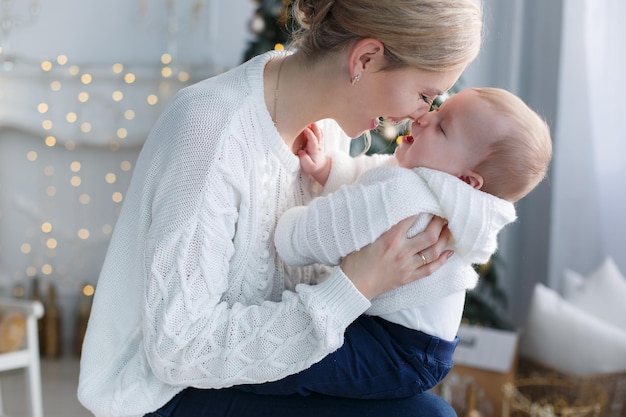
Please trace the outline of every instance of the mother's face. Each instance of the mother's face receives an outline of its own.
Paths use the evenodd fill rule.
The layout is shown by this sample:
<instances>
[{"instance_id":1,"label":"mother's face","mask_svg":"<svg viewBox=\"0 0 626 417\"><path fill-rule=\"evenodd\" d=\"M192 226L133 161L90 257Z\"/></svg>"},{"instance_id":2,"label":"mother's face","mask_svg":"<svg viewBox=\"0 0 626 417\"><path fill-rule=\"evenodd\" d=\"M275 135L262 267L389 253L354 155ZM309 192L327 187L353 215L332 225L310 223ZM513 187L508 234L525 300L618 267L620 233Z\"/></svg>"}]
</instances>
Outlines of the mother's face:
<instances>
[{"instance_id":1,"label":"mother's face","mask_svg":"<svg viewBox=\"0 0 626 417\"><path fill-rule=\"evenodd\" d=\"M428 72L413 68L406 67L387 71L368 72L363 75L358 85L353 86L359 90L350 107L349 112L339 123L349 136L355 137L367 130L372 129L379 117L382 117L396 121L407 119L416 120L429 111L430 104L435 97L448 90L456 81L462 72L463 68L445 72Z\"/></svg>"}]
</instances>

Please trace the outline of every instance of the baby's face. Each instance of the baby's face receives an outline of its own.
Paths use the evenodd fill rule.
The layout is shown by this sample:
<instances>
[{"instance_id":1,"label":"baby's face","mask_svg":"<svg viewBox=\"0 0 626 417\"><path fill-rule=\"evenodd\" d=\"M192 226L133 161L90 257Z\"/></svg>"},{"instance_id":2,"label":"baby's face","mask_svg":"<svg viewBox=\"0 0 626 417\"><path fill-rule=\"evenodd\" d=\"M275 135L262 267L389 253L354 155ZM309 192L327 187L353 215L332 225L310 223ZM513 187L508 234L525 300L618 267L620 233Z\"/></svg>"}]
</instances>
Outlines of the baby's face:
<instances>
[{"instance_id":1,"label":"baby's face","mask_svg":"<svg viewBox=\"0 0 626 417\"><path fill-rule=\"evenodd\" d=\"M488 139L494 136L490 132L490 119L487 111L481 107L481 101L472 90L464 90L447 99L439 109L426 114L412 124L411 129L411 135L403 137L395 152L395 156L400 166L408 168L423 167L443 171L458 177L462 177L472 170L482 161L487 149Z\"/></svg>"}]
</instances>

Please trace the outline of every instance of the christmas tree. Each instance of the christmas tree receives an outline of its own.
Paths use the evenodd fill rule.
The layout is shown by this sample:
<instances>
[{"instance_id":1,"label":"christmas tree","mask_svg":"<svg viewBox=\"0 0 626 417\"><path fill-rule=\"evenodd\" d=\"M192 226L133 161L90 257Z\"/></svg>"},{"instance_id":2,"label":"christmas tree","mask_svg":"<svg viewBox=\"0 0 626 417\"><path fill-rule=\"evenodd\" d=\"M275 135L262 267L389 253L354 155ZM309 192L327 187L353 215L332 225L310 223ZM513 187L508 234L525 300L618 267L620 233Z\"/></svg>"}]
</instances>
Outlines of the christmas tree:
<instances>
[{"instance_id":1,"label":"christmas tree","mask_svg":"<svg viewBox=\"0 0 626 417\"><path fill-rule=\"evenodd\" d=\"M291 11L291 0L256 0L258 6L254 14L249 21L249 29L256 37L249 44L244 54L243 60L246 61L252 57L273 49L279 48L288 43L290 30L292 26Z\"/></svg>"}]
</instances>

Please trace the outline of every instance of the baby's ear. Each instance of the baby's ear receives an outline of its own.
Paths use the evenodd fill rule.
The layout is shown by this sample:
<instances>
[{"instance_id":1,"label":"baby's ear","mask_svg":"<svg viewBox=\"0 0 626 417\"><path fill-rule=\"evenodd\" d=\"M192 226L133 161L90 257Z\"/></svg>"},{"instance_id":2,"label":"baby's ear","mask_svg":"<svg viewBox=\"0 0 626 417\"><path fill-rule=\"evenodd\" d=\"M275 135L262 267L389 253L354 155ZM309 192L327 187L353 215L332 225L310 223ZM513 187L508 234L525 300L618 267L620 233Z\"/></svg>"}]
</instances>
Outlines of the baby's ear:
<instances>
[{"instance_id":1,"label":"baby's ear","mask_svg":"<svg viewBox=\"0 0 626 417\"><path fill-rule=\"evenodd\" d=\"M474 171L470 171L465 174L459 176L460 179L468 184L474 188L479 190L482 188L484 181L482 176L476 172Z\"/></svg>"}]
</instances>

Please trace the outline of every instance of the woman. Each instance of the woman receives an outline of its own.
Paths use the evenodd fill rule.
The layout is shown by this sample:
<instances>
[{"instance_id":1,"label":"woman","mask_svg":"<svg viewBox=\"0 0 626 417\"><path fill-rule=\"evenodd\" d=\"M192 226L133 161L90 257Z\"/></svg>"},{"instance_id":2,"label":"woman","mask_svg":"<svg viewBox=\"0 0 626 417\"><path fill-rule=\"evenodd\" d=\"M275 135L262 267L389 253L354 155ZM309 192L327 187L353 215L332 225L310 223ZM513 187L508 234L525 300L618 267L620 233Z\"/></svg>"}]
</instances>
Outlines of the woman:
<instances>
[{"instance_id":1,"label":"woman","mask_svg":"<svg viewBox=\"0 0 626 417\"><path fill-rule=\"evenodd\" d=\"M328 397L263 397L228 387L271 381L302 371L342 345L345 329L369 307L371 298L431 273L442 265L451 254L443 250L450 236L441 218L433 220L426 231L409 240L405 237L412 219L400 223L374 243L346 257L338 268L327 270L320 267L290 268L277 258L272 243L276 221L287 208L305 204L321 192L301 172L296 154L305 139L300 133L307 125L325 118L323 126L327 147L346 147L346 140L374 127L380 115L395 120L416 119L426 112L433 98L449 88L478 53L481 40L482 14L475 0L299 0L292 6L302 27L295 37L296 53L267 52L230 71L182 90L154 127L143 148L103 266L83 348L78 395L82 403L98 416L198 416L329 415L449 415L451 409L429 393L401 400L351 400ZM292 282L311 283L293 288Z\"/></svg>"}]
</instances>

